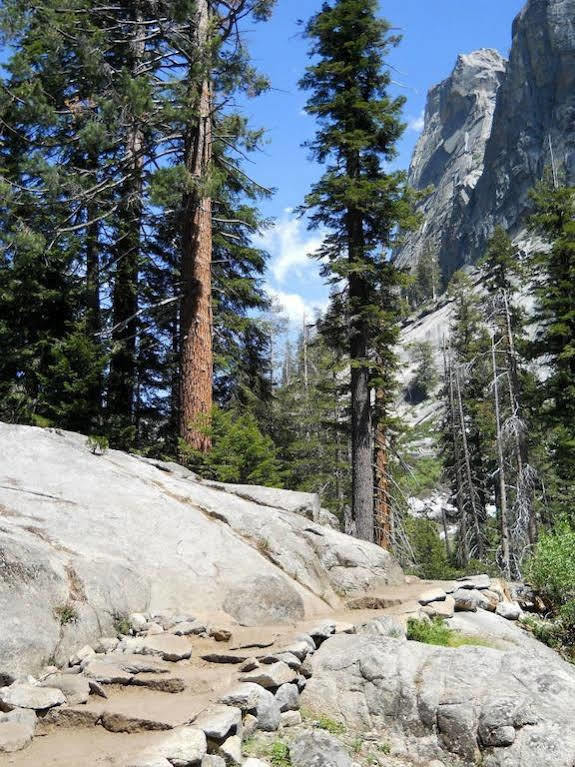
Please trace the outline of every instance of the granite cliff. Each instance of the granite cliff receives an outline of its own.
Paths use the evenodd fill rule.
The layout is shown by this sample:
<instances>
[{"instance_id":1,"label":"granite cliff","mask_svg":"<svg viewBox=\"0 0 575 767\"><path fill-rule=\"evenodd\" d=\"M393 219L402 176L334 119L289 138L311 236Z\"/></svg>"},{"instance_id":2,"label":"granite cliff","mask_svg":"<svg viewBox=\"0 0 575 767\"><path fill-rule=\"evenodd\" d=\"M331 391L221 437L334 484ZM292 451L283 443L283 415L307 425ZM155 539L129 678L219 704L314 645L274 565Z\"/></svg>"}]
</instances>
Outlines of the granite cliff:
<instances>
[{"instance_id":1,"label":"granite cliff","mask_svg":"<svg viewBox=\"0 0 575 767\"><path fill-rule=\"evenodd\" d=\"M424 220L420 229L409 236L397 256L398 264L413 267L427 248L437 252L443 271L448 275L463 264L472 263L483 253L486 241L496 225L501 225L516 236L523 230L529 210L529 190L552 163L552 153L557 174L570 184L575 182L575 0L529 0L513 23L511 52L508 63L494 50L481 50L459 58L452 74L429 92L423 131L414 153L409 173L412 185L421 190L433 184L434 192L420 205Z\"/></svg>"}]
</instances>

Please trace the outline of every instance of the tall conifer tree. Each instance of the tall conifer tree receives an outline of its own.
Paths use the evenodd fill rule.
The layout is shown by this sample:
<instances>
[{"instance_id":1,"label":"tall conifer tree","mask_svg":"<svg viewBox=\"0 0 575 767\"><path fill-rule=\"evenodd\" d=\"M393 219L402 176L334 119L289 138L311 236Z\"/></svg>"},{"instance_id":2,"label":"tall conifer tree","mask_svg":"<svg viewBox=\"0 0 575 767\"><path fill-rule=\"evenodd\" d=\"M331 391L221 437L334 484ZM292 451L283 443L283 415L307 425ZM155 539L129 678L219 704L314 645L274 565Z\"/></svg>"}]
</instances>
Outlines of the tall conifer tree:
<instances>
[{"instance_id":1,"label":"tall conifer tree","mask_svg":"<svg viewBox=\"0 0 575 767\"><path fill-rule=\"evenodd\" d=\"M404 173L384 171L384 163L395 156L397 142L405 128L400 120L404 99L392 97L389 92L391 77L384 58L400 39L390 33L390 24L377 16L377 0L336 0L323 3L321 9L307 24L305 32L311 43L310 53L314 60L301 81L301 87L311 93L305 110L317 119L319 126L315 139L309 143L312 156L327 167L322 179L313 186L305 201L304 210L310 211L311 227L324 227L329 231L317 256L324 261L323 274L333 283L346 282L346 313L345 342L351 363L351 428L353 485L352 504L357 536L369 540L374 540L374 488L371 380L376 362L376 339L381 322L380 285L387 278L386 259L395 229L411 213L406 198L406 178Z\"/></svg>"}]
</instances>

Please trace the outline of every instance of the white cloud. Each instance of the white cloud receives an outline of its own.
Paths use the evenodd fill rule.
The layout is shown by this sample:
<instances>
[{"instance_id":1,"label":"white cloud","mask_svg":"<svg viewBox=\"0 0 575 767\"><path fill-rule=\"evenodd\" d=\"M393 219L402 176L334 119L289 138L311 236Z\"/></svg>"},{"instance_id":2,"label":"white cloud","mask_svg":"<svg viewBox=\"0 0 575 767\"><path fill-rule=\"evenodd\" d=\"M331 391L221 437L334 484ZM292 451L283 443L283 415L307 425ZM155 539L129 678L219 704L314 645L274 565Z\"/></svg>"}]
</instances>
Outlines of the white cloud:
<instances>
[{"instance_id":1,"label":"white cloud","mask_svg":"<svg viewBox=\"0 0 575 767\"><path fill-rule=\"evenodd\" d=\"M313 265L308 256L317 251L322 244L322 237L319 233L312 236L307 235L302 219L290 218L288 214L257 238L257 243L271 254L270 270L275 280L280 284L285 283L287 277L294 271L300 277L307 266L313 266L317 271L317 265Z\"/></svg>"},{"instance_id":2,"label":"white cloud","mask_svg":"<svg viewBox=\"0 0 575 767\"><path fill-rule=\"evenodd\" d=\"M277 300L282 307L290 323L294 323L296 327L301 326L304 314L309 321L313 320L316 310L325 311L328 304L328 300L309 301L305 299L300 295L296 293L281 292L268 286L267 291L271 296Z\"/></svg>"},{"instance_id":3,"label":"white cloud","mask_svg":"<svg viewBox=\"0 0 575 767\"><path fill-rule=\"evenodd\" d=\"M423 130L425 122L424 117L425 119L424 111L422 111L419 116L415 118L411 118L408 123L408 129L419 133Z\"/></svg>"}]
</instances>

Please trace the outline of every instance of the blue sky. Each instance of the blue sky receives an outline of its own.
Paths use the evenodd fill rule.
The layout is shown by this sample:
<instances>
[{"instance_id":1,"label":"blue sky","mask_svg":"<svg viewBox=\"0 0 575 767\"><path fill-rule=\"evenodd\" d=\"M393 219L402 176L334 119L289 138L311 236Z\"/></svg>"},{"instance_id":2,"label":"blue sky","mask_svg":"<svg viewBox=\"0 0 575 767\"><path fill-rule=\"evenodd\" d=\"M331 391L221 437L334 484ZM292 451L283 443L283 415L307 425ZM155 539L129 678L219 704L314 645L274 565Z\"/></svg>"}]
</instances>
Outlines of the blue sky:
<instances>
[{"instance_id":1,"label":"blue sky","mask_svg":"<svg viewBox=\"0 0 575 767\"><path fill-rule=\"evenodd\" d=\"M261 183L277 190L274 198L264 204L264 212L277 222L261 241L271 254L267 288L277 295L293 322L299 322L304 308L311 314L313 307L325 307L327 290L319 277L319 264L306 256L318 244L318 233L306 231L305 222L295 218L291 212L300 202L322 169L310 162L302 143L313 136L315 122L303 112L306 95L298 90L297 83L307 64L307 42L302 39L298 19L306 19L320 8L322 0L278 0L272 21L246 29L246 39L256 65L271 78L271 92L245 105L253 123L267 129L266 149L257 155L248 172ZM407 97L404 118L409 125L399 148L398 166L407 168L414 145L421 129L427 90L450 74L458 54L482 48L495 48L507 57L510 45L512 21L523 5L523 0L382 0L381 12L403 35L403 41L388 59L393 68L394 89Z\"/></svg>"}]
</instances>

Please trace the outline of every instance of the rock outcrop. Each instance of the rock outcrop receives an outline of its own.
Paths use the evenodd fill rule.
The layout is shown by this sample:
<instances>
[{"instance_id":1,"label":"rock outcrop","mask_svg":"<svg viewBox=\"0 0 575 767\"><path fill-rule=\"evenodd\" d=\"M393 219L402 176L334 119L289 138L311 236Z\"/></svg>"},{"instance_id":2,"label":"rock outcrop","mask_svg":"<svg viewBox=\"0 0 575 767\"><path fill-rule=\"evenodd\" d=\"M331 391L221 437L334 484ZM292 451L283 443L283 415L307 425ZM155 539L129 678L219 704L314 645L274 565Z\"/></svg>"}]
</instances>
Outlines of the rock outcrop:
<instances>
[{"instance_id":1,"label":"rock outcrop","mask_svg":"<svg viewBox=\"0 0 575 767\"><path fill-rule=\"evenodd\" d=\"M452 75L429 93L424 129L415 151L410 170L411 184L420 190L433 183L435 191L420 207L426 221L420 230L410 235L397 255L398 264L413 267L427 248L438 254L444 273L448 275L464 264L472 263L483 254L486 242L496 225L501 225L513 234L521 233L529 208L528 190L544 175L545 166L551 166L553 153L557 173L569 183L575 182L575 0L529 0L513 23L510 58L507 63L494 51L483 50L460 57Z\"/></svg>"},{"instance_id":2,"label":"rock outcrop","mask_svg":"<svg viewBox=\"0 0 575 767\"><path fill-rule=\"evenodd\" d=\"M424 219L422 227L408 237L397 258L399 265L411 265L417 263L426 250L442 254L441 261L445 263L445 253L451 250L457 238L474 190L484 171L485 148L491 132L498 91L505 77L506 62L496 50L483 49L467 55L460 55L451 76L430 91L427 100L424 129L416 146L409 170L409 182L415 188L421 190L433 186L433 192L421 204L420 211Z\"/></svg>"},{"instance_id":3,"label":"rock outcrop","mask_svg":"<svg viewBox=\"0 0 575 767\"><path fill-rule=\"evenodd\" d=\"M0 423L0 615L0 672L33 673L49 661L65 661L77 648L102 636L113 637L130 614L161 610L201 617L218 616L259 624L293 621L343 604L346 596L360 595L403 582L402 570L389 553L271 504L263 505L201 483L193 474L178 466L145 460L116 451L93 456L82 435Z\"/></svg>"},{"instance_id":4,"label":"rock outcrop","mask_svg":"<svg viewBox=\"0 0 575 767\"><path fill-rule=\"evenodd\" d=\"M385 637L360 634L356 636L341 635L327 640L313 657L313 674L302 695L302 705L312 710L320 710L354 730L386 732L401 740L406 753L416 760L446 759L455 756L467 764L481 764L487 767L572 767L575 760L575 728L570 710L575 697L575 669L557 656L542 663L540 657L516 649L510 652L481 647L452 649ZM489 616L493 620L504 620L496 616Z\"/></svg>"}]
</instances>

